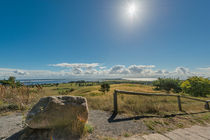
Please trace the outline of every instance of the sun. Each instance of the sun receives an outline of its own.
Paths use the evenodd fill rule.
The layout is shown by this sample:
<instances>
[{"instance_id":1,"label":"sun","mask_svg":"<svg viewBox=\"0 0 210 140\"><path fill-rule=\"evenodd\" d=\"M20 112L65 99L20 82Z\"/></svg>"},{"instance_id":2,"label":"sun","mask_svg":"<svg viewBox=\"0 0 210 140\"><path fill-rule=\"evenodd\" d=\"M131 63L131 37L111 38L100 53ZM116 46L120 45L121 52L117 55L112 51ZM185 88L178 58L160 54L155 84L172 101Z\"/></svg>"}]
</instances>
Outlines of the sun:
<instances>
[{"instance_id":1,"label":"sun","mask_svg":"<svg viewBox=\"0 0 210 140\"><path fill-rule=\"evenodd\" d=\"M145 3L139 0L128 0L125 2L126 1L122 1L119 5L119 9L118 14L120 18L120 24L133 28L133 27L138 26L142 23L144 19L142 19L146 16L144 15L145 13Z\"/></svg>"},{"instance_id":2,"label":"sun","mask_svg":"<svg viewBox=\"0 0 210 140\"><path fill-rule=\"evenodd\" d=\"M133 2L132 4L129 4L127 8L127 12L130 17L133 17L136 13L136 9L137 11L136 6Z\"/></svg>"},{"instance_id":3,"label":"sun","mask_svg":"<svg viewBox=\"0 0 210 140\"><path fill-rule=\"evenodd\" d=\"M126 10L127 16L131 18L135 18L136 17L138 12L138 8L136 3L129 3L128 5L127 3Z\"/></svg>"}]
</instances>

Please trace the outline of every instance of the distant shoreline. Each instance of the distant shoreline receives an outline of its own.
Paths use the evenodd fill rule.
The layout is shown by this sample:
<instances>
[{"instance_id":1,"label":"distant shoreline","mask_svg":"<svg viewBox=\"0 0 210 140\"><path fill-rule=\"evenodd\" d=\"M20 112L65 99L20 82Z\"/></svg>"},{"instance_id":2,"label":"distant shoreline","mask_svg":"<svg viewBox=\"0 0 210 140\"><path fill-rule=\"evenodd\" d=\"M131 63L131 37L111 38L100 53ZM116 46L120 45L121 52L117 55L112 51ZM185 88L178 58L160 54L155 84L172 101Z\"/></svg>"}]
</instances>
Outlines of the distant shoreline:
<instances>
[{"instance_id":1,"label":"distant shoreline","mask_svg":"<svg viewBox=\"0 0 210 140\"><path fill-rule=\"evenodd\" d=\"M109 79L84 79L80 78L82 79L19 79L17 80L26 85L46 84L50 84L63 83L67 83L75 81L79 81L94 82L99 81L114 80L112 81L117 80L115 81L122 80L135 81L150 82L157 80L157 78L119 78L115 79L117 78Z\"/></svg>"}]
</instances>

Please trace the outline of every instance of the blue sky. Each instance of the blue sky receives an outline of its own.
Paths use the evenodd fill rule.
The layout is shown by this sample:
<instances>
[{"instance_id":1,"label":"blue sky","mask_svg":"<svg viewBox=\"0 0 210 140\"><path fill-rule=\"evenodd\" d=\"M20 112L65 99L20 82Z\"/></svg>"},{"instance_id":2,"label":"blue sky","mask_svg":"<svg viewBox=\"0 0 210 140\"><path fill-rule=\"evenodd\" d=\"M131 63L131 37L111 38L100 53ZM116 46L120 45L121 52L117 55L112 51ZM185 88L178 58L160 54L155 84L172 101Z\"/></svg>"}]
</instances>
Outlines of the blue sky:
<instances>
[{"instance_id":1,"label":"blue sky","mask_svg":"<svg viewBox=\"0 0 210 140\"><path fill-rule=\"evenodd\" d=\"M23 78L64 77L79 76L93 77L91 76L116 77L157 77L163 75L182 76L197 75L210 76L210 38L210 17L209 0L142 0L68 0L29 0L0 0L0 78L13 75L17 77ZM134 3L136 7L135 17L130 18L127 14L127 6ZM90 75L85 75L88 71Z\"/></svg>"}]
</instances>

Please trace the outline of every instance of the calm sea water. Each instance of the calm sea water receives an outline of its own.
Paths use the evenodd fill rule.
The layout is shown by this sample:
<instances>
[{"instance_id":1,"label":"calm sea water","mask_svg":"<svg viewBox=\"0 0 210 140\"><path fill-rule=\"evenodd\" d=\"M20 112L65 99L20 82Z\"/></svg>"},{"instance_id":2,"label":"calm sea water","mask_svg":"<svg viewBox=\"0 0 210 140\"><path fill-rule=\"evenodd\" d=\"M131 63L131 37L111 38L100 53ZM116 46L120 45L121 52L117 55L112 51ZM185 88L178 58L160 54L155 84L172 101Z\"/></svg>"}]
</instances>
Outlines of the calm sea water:
<instances>
[{"instance_id":1,"label":"calm sea water","mask_svg":"<svg viewBox=\"0 0 210 140\"><path fill-rule=\"evenodd\" d=\"M73 81L83 80L88 81L103 81L107 79L20 79L22 80L18 80L25 85L30 85L43 84L47 84L62 83L67 83ZM156 78L122 78L121 80L138 81L153 81L158 79ZM111 80L115 80L117 79L108 79ZM120 79L119 79L116 80L120 80Z\"/></svg>"},{"instance_id":2,"label":"calm sea water","mask_svg":"<svg viewBox=\"0 0 210 140\"><path fill-rule=\"evenodd\" d=\"M25 85L31 85L42 84L46 84L61 83L67 83L73 80L59 79L25 79L23 80L18 80Z\"/></svg>"}]
</instances>

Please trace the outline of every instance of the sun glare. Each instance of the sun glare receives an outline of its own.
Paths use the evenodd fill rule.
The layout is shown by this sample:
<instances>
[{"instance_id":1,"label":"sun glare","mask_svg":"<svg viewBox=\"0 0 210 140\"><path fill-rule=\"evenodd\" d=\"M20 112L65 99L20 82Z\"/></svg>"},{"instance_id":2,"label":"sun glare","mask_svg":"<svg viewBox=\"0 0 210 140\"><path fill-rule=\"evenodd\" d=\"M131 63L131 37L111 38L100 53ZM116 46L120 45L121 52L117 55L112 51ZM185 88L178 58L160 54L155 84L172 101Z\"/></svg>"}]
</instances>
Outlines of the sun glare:
<instances>
[{"instance_id":1,"label":"sun glare","mask_svg":"<svg viewBox=\"0 0 210 140\"><path fill-rule=\"evenodd\" d=\"M119 8L118 13L120 20L119 19L120 23L121 24L130 30L131 28L135 28L136 26L140 26L142 25L144 21L146 16L145 13L146 15L145 8L145 2L138 0L126 0L128 1L123 1L119 4Z\"/></svg>"},{"instance_id":2,"label":"sun glare","mask_svg":"<svg viewBox=\"0 0 210 140\"><path fill-rule=\"evenodd\" d=\"M127 10L128 16L132 18L137 14L137 8L135 4L133 3L132 3L128 5Z\"/></svg>"}]
</instances>

